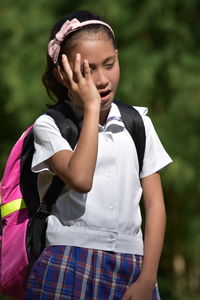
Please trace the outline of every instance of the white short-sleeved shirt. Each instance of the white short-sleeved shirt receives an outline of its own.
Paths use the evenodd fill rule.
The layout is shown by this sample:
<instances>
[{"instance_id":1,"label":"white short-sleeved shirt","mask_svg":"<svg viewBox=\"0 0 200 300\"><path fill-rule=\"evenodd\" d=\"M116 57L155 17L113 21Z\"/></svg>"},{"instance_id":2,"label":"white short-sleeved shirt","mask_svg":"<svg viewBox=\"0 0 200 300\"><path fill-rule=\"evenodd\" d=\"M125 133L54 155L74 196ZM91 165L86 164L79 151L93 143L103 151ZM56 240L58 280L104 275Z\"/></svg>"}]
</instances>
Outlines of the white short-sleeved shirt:
<instances>
[{"instance_id":1,"label":"white short-sleeved shirt","mask_svg":"<svg viewBox=\"0 0 200 300\"><path fill-rule=\"evenodd\" d=\"M141 228L141 216L139 204L142 193L142 189L139 176L139 167L136 149L133 141L129 133L122 122L120 112L116 104L113 103L106 123L103 127L99 125L99 140L97 160L93 181L93 185L91 191L85 194L79 193L71 189L66 184L54 206L52 213L48 218L47 235L46 234L47 245L65 245L83 247L125 253L138 254L143 255L143 240ZM34 127L35 152L33 157L32 168L33 172L40 172L38 179L38 186L41 199L50 184L53 175L49 169L46 160L60 150L71 150L69 143L62 137L55 123L51 117L47 115L42 115L36 121ZM143 168L140 177L143 178L160 170L173 161L171 159L164 149L157 135L150 119L147 115L147 108L135 107L140 113L144 122L146 134L146 145L144 157Z\"/></svg>"}]
</instances>

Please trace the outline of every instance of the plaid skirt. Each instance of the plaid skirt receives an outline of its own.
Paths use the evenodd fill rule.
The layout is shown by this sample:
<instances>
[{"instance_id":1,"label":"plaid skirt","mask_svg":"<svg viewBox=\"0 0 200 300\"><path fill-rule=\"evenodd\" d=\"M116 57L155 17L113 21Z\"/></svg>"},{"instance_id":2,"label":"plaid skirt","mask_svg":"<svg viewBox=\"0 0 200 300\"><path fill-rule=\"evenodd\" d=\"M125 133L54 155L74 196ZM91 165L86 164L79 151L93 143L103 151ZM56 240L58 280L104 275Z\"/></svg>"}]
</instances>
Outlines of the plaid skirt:
<instances>
[{"instance_id":1,"label":"plaid skirt","mask_svg":"<svg viewBox=\"0 0 200 300\"><path fill-rule=\"evenodd\" d=\"M122 254L99 250L81 248L77 247L59 246L49 246L44 250L39 259L35 262L28 280L26 292L25 300L63 300L65 299L76 300L80 299L85 300L121 300L128 287L136 280L140 273L142 264L142 256L127 254ZM160 300L158 289L156 285L152 296L152 300Z\"/></svg>"}]
</instances>

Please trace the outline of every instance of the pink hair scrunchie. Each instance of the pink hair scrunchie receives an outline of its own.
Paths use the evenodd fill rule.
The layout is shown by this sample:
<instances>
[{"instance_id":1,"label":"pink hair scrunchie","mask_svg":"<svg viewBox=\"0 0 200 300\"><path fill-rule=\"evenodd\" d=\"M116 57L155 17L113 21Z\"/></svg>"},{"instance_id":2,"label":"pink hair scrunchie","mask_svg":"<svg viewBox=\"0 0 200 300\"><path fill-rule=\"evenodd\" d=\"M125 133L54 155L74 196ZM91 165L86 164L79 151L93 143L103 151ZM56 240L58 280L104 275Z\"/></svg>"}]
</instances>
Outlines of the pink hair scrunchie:
<instances>
[{"instance_id":1,"label":"pink hair scrunchie","mask_svg":"<svg viewBox=\"0 0 200 300\"><path fill-rule=\"evenodd\" d=\"M100 24L105 26L109 28L113 35L114 35L114 33L112 29L107 23L97 20L90 20L82 22L80 22L75 18L70 21L68 20L64 23L59 31L55 36L55 38L48 43L48 53L49 55L52 59L55 65L57 63L59 54L60 52L60 46L61 44L64 40L66 36L70 34L70 33L79 29L83 27L84 26L91 24Z\"/></svg>"}]
</instances>

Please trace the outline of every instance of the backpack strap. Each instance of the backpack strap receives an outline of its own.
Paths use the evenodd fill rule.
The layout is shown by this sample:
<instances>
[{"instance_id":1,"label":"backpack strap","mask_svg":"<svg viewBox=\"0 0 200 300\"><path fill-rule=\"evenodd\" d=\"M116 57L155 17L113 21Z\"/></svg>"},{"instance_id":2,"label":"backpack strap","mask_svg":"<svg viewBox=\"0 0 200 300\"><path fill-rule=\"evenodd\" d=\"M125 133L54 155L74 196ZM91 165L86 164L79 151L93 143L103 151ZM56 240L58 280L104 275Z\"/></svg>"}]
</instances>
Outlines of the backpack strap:
<instances>
[{"instance_id":1,"label":"backpack strap","mask_svg":"<svg viewBox=\"0 0 200 300\"><path fill-rule=\"evenodd\" d=\"M145 150L146 137L144 123L142 118L139 112L132 106L118 101L114 101L114 102L118 107L120 111L122 119L124 123L126 128L129 132L134 142L136 149L138 158L139 166L139 173L141 173L143 165L144 154Z\"/></svg>"},{"instance_id":2,"label":"backpack strap","mask_svg":"<svg viewBox=\"0 0 200 300\"><path fill-rule=\"evenodd\" d=\"M51 184L44 196L41 203L35 216L30 219L28 225L26 239L26 247L29 263L28 271L29 273L34 263L40 255L42 251L45 247L46 241L46 230L47 226L46 219L50 214L52 210L52 206L56 201L61 191L64 186L64 182L57 176L54 176Z\"/></svg>"},{"instance_id":3,"label":"backpack strap","mask_svg":"<svg viewBox=\"0 0 200 300\"><path fill-rule=\"evenodd\" d=\"M75 147L79 137L80 131L79 121L75 115L70 105L65 102L61 102L48 110L46 113L47 115L51 116L54 120L60 131L62 136L66 139L67 139L72 149Z\"/></svg>"},{"instance_id":4,"label":"backpack strap","mask_svg":"<svg viewBox=\"0 0 200 300\"><path fill-rule=\"evenodd\" d=\"M119 109L124 123L126 128L129 132L135 144L136 149L138 158L139 166L139 172L141 172L143 166L143 162L145 147L146 138L144 124L141 116L137 110L130 105L121 102L115 101ZM61 133L64 138L67 139L73 150L79 138L80 130L79 121L76 117L70 105L65 102L63 102L48 110L47 114L53 118ZM43 199L38 213L48 215L50 214L52 206L55 203L58 196L64 186L64 182L57 176L54 176L52 182Z\"/></svg>"},{"instance_id":5,"label":"backpack strap","mask_svg":"<svg viewBox=\"0 0 200 300\"><path fill-rule=\"evenodd\" d=\"M29 271L35 261L39 256L42 250L45 246L46 219L50 215L52 208L65 184L56 174L53 178L51 183L43 198L35 216L29 221L27 239L26 238L27 251L29 259ZM70 106L67 103L63 102L48 110L46 114L47 114L53 118L61 133L64 138L67 139L73 150L78 140L80 131L79 122L76 117Z\"/></svg>"},{"instance_id":6,"label":"backpack strap","mask_svg":"<svg viewBox=\"0 0 200 300\"><path fill-rule=\"evenodd\" d=\"M146 138L144 124L142 118L139 113L135 108L130 105L121 102L115 101L115 102L119 109L124 123L126 128L129 132L135 144L136 149L138 158L139 166L139 172L141 172L143 165L143 161L145 148L145 144ZM80 130L79 121L76 117L71 107L66 102L62 102L48 110L47 114L53 118L61 133L63 137L67 139L73 150L79 138ZM55 203L58 196L64 186L64 182L57 176L54 176L54 178L42 201L42 203L37 213L48 215L50 214L52 206Z\"/></svg>"},{"instance_id":7,"label":"backpack strap","mask_svg":"<svg viewBox=\"0 0 200 300\"><path fill-rule=\"evenodd\" d=\"M33 263L39 256L41 252L45 245L46 219L50 214L52 209L52 206L56 201L59 195L65 184L58 176L54 176L50 185L42 200L42 202L38 210L36 215L30 220L28 228L29 234L28 233L29 240L25 241L31 246L27 247L27 253L29 250L29 265L31 269ZM135 144L137 152L139 164L140 173L142 169L145 145L145 131L143 121L138 111L131 106L120 102L115 102L119 108L125 126L131 135ZM67 139L73 150L78 140L80 132L79 120L75 116L75 115L70 106L67 103L63 102L48 110L47 114L53 118L61 133L63 137Z\"/></svg>"},{"instance_id":8,"label":"backpack strap","mask_svg":"<svg viewBox=\"0 0 200 300\"><path fill-rule=\"evenodd\" d=\"M60 131L62 135L69 143L72 149L74 149L77 143L80 133L80 129L79 122L70 106L67 103L63 102L48 110L46 114L47 114L53 118ZM52 180L52 182L48 189L43 198L37 214L39 216L42 218L46 218L50 214L52 207L60 193L65 184L56 174Z\"/></svg>"}]
</instances>

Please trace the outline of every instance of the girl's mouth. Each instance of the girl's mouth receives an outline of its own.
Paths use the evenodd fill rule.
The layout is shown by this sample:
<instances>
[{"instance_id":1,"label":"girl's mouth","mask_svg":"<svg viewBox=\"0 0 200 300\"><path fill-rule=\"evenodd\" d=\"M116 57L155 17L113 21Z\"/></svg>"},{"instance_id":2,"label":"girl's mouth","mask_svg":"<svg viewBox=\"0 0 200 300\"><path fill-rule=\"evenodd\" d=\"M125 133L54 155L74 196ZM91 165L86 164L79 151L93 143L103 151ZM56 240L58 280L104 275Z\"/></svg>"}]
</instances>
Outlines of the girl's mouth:
<instances>
[{"instance_id":1,"label":"girl's mouth","mask_svg":"<svg viewBox=\"0 0 200 300\"><path fill-rule=\"evenodd\" d=\"M104 101L109 99L111 94L111 90L106 90L108 91L101 92L99 93L101 98L101 101Z\"/></svg>"}]
</instances>

